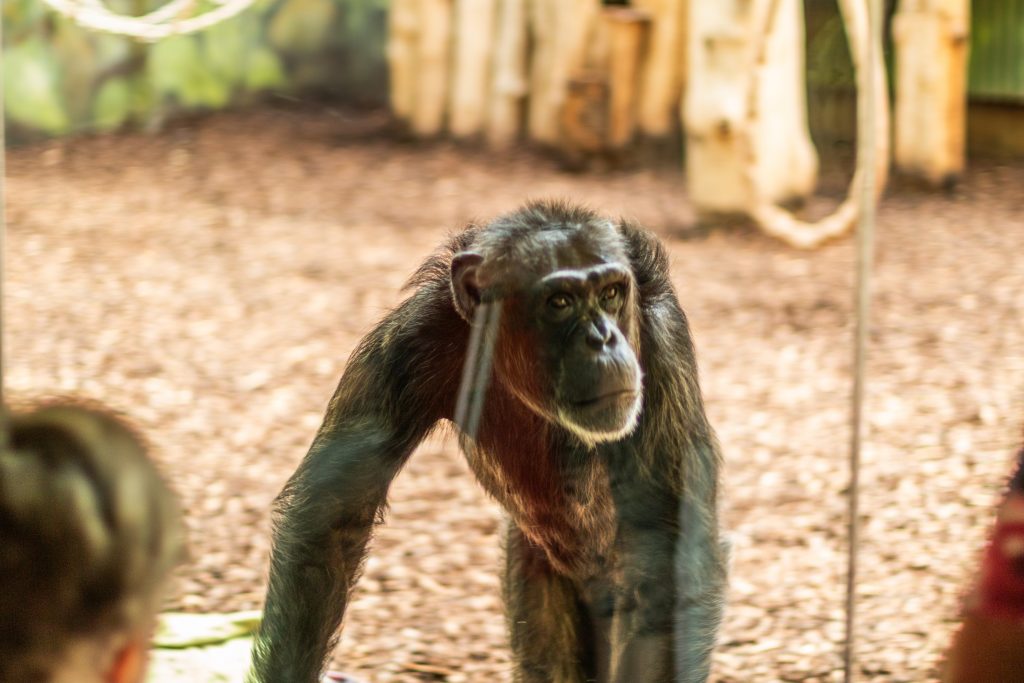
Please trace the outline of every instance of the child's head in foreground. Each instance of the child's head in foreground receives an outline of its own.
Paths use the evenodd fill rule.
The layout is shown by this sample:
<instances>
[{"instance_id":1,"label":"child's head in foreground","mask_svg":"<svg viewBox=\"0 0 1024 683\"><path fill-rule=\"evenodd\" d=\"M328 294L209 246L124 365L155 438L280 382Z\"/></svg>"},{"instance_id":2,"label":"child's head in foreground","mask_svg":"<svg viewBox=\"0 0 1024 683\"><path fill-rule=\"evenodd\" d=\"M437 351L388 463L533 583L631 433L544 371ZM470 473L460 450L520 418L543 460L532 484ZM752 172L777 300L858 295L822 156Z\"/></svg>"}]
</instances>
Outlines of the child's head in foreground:
<instances>
[{"instance_id":1,"label":"child's head in foreground","mask_svg":"<svg viewBox=\"0 0 1024 683\"><path fill-rule=\"evenodd\" d=\"M30 412L9 414L8 446L0 451L0 681L7 683L138 683L144 674L146 649L167 575L183 555L183 534L178 504L146 455L142 442L123 422L101 410L68 404L43 406Z\"/></svg>"}]
</instances>

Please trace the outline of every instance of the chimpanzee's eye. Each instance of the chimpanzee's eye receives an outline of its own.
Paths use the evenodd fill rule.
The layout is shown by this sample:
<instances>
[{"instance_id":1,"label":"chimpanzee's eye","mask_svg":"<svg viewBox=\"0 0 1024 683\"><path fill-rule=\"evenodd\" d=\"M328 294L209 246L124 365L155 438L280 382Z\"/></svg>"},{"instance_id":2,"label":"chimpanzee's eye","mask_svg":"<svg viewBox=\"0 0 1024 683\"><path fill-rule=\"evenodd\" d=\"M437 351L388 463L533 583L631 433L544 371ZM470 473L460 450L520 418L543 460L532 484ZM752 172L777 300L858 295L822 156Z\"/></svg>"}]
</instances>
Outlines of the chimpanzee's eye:
<instances>
[{"instance_id":1,"label":"chimpanzee's eye","mask_svg":"<svg viewBox=\"0 0 1024 683\"><path fill-rule=\"evenodd\" d=\"M558 310L563 310L572 305L572 298L569 294L559 293L550 297L547 302L549 307Z\"/></svg>"},{"instance_id":2,"label":"chimpanzee's eye","mask_svg":"<svg viewBox=\"0 0 1024 683\"><path fill-rule=\"evenodd\" d=\"M601 294L601 300L606 303L616 302L622 294L622 285L618 284L614 284L604 288Z\"/></svg>"}]
</instances>

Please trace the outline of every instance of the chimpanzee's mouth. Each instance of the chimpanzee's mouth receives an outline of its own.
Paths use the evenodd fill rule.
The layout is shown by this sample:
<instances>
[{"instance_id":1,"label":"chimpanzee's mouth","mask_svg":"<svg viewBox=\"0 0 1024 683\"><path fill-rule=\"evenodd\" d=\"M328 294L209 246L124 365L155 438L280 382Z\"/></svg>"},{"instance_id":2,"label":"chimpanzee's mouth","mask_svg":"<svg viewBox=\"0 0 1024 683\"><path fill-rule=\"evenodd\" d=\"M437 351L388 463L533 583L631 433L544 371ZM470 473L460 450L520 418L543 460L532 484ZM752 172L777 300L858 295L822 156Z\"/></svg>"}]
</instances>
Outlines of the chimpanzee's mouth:
<instances>
[{"instance_id":1,"label":"chimpanzee's mouth","mask_svg":"<svg viewBox=\"0 0 1024 683\"><path fill-rule=\"evenodd\" d=\"M609 392L593 398L573 402L573 405L578 408L588 408L597 407L618 401L622 401L628 398L631 399L635 397L637 392L631 389L624 389L610 392Z\"/></svg>"}]
</instances>

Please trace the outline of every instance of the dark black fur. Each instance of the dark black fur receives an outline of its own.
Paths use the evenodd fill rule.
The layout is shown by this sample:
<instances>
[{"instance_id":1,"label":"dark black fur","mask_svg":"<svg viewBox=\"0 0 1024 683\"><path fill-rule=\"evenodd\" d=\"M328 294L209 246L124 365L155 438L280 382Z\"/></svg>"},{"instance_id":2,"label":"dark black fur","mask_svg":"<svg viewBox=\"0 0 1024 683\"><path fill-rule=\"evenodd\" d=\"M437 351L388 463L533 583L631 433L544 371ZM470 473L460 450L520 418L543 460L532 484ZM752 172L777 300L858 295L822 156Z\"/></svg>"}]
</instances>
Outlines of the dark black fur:
<instances>
[{"instance_id":1,"label":"dark black fur","mask_svg":"<svg viewBox=\"0 0 1024 683\"><path fill-rule=\"evenodd\" d=\"M425 262L411 280L412 294L365 338L353 354L310 451L278 498L274 547L265 616L257 638L251 682L283 683L316 681L335 640L373 528L384 508L390 483L414 448L441 420L452 419L474 306L499 297L505 303L491 384L475 444L463 444L479 482L509 511L503 588L518 682L629 681L705 681L720 615L725 577L725 554L719 541L716 507L718 449L704 413L688 325L670 283L665 252L653 236L628 223L614 223L580 208L554 203L534 203L483 226L467 228ZM554 270L582 289L569 310L536 288ZM633 381L642 394L642 410L630 396ZM614 399L594 400L612 387Z\"/></svg>"}]
</instances>

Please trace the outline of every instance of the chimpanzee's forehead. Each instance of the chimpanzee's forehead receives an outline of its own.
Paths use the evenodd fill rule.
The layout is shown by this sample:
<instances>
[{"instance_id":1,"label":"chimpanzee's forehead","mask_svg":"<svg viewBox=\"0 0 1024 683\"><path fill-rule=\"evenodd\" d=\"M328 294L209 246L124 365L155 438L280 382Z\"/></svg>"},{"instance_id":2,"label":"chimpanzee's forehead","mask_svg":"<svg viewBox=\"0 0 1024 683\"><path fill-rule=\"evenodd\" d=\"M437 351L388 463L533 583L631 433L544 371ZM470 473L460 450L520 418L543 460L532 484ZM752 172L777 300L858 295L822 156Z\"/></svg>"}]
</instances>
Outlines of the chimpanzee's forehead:
<instances>
[{"instance_id":1,"label":"chimpanzee's forehead","mask_svg":"<svg viewBox=\"0 0 1024 683\"><path fill-rule=\"evenodd\" d=\"M577 223L547 224L542 228L516 230L514 235L504 231L491 235L485 247L488 269L496 279L520 281L525 280L534 280L557 270L571 270L605 263L626 262L625 246L620 234L611 222L602 219Z\"/></svg>"}]
</instances>

